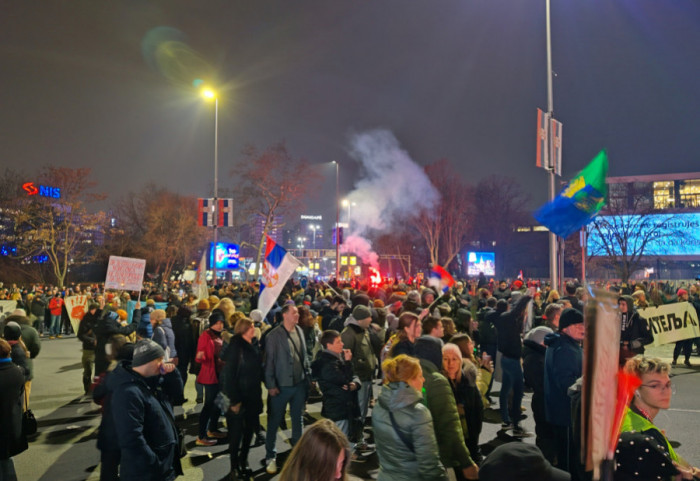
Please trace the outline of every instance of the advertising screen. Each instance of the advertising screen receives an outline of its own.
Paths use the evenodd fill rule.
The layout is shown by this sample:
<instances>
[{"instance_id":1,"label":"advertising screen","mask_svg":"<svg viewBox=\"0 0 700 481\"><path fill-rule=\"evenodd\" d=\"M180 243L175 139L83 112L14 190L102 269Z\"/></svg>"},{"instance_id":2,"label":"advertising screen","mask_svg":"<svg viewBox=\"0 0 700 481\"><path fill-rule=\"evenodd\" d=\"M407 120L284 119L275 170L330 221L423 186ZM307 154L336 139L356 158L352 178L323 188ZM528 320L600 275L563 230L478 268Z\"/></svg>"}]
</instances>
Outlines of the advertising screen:
<instances>
[{"instance_id":1,"label":"advertising screen","mask_svg":"<svg viewBox=\"0 0 700 481\"><path fill-rule=\"evenodd\" d=\"M700 213L676 213L672 214L598 216L588 227L588 233L587 252L589 256L608 256L612 252L621 255L620 244L626 244L628 255L642 253L643 256L700 256Z\"/></svg>"},{"instance_id":2,"label":"advertising screen","mask_svg":"<svg viewBox=\"0 0 700 481\"><path fill-rule=\"evenodd\" d=\"M239 247L237 244L223 243L216 243L216 249L214 249L214 244L210 242L210 252L208 269L216 268L218 270L231 270L239 268Z\"/></svg>"},{"instance_id":3,"label":"advertising screen","mask_svg":"<svg viewBox=\"0 0 700 481\"><path fill-rule=\"evenodd\" d=\"M467 267L469 276L478 276L480 272L487 276L495 276L495 252L467 252Z\"/></svg>"}]
</instances>

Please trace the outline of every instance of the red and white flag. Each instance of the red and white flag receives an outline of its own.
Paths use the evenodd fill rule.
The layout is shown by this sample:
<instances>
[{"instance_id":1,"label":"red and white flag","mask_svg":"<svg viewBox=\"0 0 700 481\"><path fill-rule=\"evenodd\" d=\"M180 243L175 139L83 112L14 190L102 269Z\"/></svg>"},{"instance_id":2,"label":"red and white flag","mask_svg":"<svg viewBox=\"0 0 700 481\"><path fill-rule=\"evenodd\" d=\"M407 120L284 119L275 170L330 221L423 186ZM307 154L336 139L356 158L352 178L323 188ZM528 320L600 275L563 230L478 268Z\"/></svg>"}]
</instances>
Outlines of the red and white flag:
<instances>
[{"instance_id":1,"label":"red and white flag","mask_svg":"<svg viewBox=\"0 0 700 481\"><path fill-rule=\"evenodd\" d=\"M554 174L561 175L562 157L562 123L552 118L550 122L550 143L551 160L552 164L550 168L554 168Z\"/></svg>"},{"instance_id":2,"label":"red and white flag","mask_svg":"<svg viewBox=\"0 0 700 481\"><path fill-rule=\"evenodd\" d=\"M547 120L550 115L537 108L537 127L536 162L536 167L545 168L549 166L548 156L547 131Z\"/></svg>"},{"instance_id":3,"label":"red and white flag","mask_svg":"<svg viewBox=\"0 0 700 481\"><path fill-rule=\"evenodd\" d=\"M233 224L233 205L232 199L229 198L225 199L217 199L217 226L222 227L231 227Z\"/></svg>"}]
</instances>

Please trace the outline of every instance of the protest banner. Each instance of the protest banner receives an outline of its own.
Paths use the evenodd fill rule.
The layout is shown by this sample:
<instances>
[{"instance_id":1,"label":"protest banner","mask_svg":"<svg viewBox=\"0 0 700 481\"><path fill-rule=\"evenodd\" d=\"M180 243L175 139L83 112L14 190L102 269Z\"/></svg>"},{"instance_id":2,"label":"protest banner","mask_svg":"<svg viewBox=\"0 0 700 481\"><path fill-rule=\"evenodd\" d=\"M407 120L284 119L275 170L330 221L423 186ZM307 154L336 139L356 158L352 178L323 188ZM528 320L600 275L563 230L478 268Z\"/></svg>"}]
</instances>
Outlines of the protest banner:
<instances>
[{"instance_id":1,"label":"protest banner","mask_svg":"<svg viewBox=\"0 0 700 481\"><path fill-rule=\"evenodd\" d=\"M605 479L605 470L608 475L613 454L608 451L613 429L617 392L617 374L619 362L620 334L620 324L616 296L606 291L596 291L594 297L586 305L584 311L585 332L584 345L581 417L581 433L582 459L587 471L593 471L593 480Z\"/></svg>"},{"instance_id":2,"label":"protest banner","mask_svg":"<svg viewBox=\"0 0 700 481\"><path fill-rule=\"evenodd\" d=\"M77 334L79 324L85 314L88 310L88 306L89 300L88 296L80 295L78 296L69 296L64 299L65 304L71 324L75 333Z\"/></svg>"},{"instance_id":3,"label":"protest banner","mask_svg":"<svg viewBox=\"0 0 700 481\"><path fill-rule=\"evenodd\" d=\"M700 328L697 313L693 305L688 302L680 302L656 307L651 307L639 310L639 315L647 320L650 329L654 338L653 346L672 343L682 340L700 337Z\"/></svg>"},{"instance_id":4,"label":"protest banner","mask_svg":"<svg viewBox=\"0 0 700 481\"><path fill-rule=\"evenodd\" d=\"M140 291L142 288L146 262L145 260L115 256L110 256L105 283L105 289L111 289L133 291Z\"/></svg>"},{"instance_id":5,"label":"protest banner","mask_svg":"<svg viewBox=\"0 0 700 481\"><path fill-rule=\"evenodd\" d=\"M12 311L16 309L17 302L13 300L0 300L0 319L3 319L9 315Z\"/></svg>"}]
</instances>

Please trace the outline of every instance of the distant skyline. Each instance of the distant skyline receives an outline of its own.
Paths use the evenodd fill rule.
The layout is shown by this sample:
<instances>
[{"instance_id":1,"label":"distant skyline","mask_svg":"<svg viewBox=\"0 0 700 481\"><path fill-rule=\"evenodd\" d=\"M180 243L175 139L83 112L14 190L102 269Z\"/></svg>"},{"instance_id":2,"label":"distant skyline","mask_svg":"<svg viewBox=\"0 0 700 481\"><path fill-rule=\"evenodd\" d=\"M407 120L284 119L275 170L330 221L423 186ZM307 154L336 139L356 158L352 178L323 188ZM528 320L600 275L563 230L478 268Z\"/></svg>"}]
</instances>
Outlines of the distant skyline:
<instances>
[{"instance_id":1,"label":"distant skyline","mask_svg":"<svg viewBox=\"0 0 700 481\"><path fill-rule=\"evenodd\" d=\"M0 153L2 165L32 170L47 164L72 167L90 166L110 202L152 179L183 195L210 197L213 183L213 107L200 99L196 89L174 84L152 68L142 54L144 37L160 26L175 29L224 88L219 107L220 186L225 187L234 161L248 142L262 148L283 139L294 157L305 157L323 171L324 187L303 212L335 216L335 169L327 162L339 161L342 197L359 177L357 162L349 155L351 134L381 127L393 133L403 149L421 166L445 157L472 183L492 173L514 176L532 196L533 207L546 201L546 175L535 167L536 108L546 109L545 34L545 1L482 0L268 1L247 2L167 0L96 2L92 1L1 2L0 55L4 69L0 82ZM592 0L582 1L552 0L554 91L554 116L563 123L563 180L568 180L602 148L608 148L611 177L700 171L700 113L700 2L693 0Z\"/></svg>"}]
</instances>

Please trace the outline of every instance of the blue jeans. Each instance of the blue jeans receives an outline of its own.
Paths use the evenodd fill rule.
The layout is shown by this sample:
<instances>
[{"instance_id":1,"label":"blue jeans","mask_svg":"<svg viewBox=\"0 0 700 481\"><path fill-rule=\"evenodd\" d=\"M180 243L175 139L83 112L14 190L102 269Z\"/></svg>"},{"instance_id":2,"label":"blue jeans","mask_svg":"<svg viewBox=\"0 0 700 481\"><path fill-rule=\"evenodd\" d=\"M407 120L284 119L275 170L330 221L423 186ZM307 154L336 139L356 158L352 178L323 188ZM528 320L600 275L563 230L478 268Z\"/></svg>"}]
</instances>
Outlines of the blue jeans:
<instances>
[{"instance_id":1,"label":"blue jeans","mask_svg":"<svg viewBox=\"0 0 700 481\"><path fill-rule=\"evenodd\" d=\"M61 333L61 315L55 315L51 314L50 334L53 335L57 335Z\"/></svg>"},{"instance_id":2,"label":"blue jeans","mask_svg":"<svg viewBox=\"0 0 700 481\"><path fill-rule=\"evenodd\" d=\"M361 418L363 425L365 421L368 413L369 404L371 396L373 383L370 381L361 381L361 385L358 391L358 401Z\"/></svg>"},{"instance_id":3,"label":"blue jeans","mask_svg":"<svg viewBox=\"0 0 700 481\"><path fill-rule=\"evenodd\" d=\"M502 378L502 384L499 399L499 408L503 423L512 423L516 425L520 422L521 409L520 411L523 396L524 386L523 373L520 360L502 356L501 360ZM513 395L510 416L508 412L508 406L509 394L512 389Z\"/></svg>"},{"instance_id":4,"label":"blue jeans","mask_svg":"<svg viewBox=\"0 0 700 481\"><path fill-rule=\"evenodd\" d=\"M303 426L302 414L307 394L307 385L305 380L293 386L287 387L280 387L280 392L275 396L270 396L270 401L266 440L266 459L274 459L276 456L276 434L283 417L285 413L287 404L290 404L290 411L292 431L291 443L293 447L301 437Z\"/></svg>"}]
</instances>

